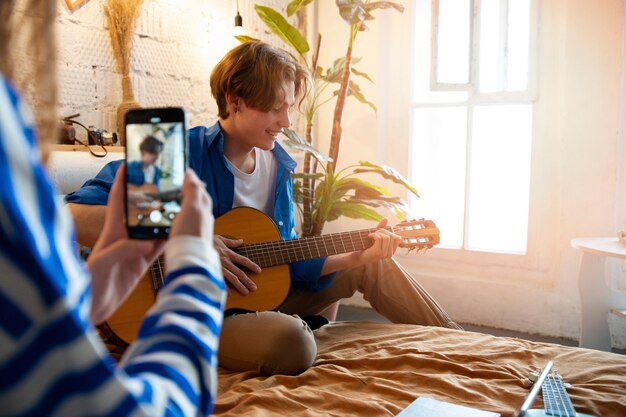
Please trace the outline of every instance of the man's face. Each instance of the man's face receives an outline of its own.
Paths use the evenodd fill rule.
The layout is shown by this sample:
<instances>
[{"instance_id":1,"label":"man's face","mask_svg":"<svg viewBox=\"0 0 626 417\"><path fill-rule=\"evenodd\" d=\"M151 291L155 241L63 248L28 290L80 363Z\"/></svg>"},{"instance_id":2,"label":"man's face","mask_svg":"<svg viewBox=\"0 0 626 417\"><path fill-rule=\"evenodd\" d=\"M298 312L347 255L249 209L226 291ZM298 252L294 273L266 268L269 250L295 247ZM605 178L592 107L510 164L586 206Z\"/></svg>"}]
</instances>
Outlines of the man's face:
<instances>
[{"instance_id":1,"label":"man's face","mask_svg":"<svg viewBox=\"0 0 626 417\"><path fill-rule=\"evenodd\" d=\"M244 134L243 136L249 145L265 150L273 150L274 144L283 128L287 128L291 125L290 114L295 101L295 87L293 81L286 81L283 85L284 96L281 102L275 103L274 107L269 111L262 111L248 107L243 103L244 110L238 128Z\"/></svg>"},{"instance_id":2,"label":"man's face","mask_svg":"<svg viewBox=\"0 0 626 417\"><path fill-rule=\"evenodd\" d=\"M142 152L141 155L141 160L144 166L154 165L155 164L157 160L159 155L157 154L152 153L148 152Z\"/></svg>"}]
</instances>

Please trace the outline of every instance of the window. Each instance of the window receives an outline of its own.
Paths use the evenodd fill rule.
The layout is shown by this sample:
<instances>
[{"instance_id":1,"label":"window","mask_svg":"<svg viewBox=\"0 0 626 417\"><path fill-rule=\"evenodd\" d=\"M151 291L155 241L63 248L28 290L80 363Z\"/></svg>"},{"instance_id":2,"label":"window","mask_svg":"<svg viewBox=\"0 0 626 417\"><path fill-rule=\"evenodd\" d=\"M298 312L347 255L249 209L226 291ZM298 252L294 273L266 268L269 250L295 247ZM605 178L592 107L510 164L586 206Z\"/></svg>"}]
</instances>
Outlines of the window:
<instances>
[{"instance_id":1,"label":"window","mask_svg":"<svg viewBox=\"0 0 626 417\"><path fill-rule=\"evenodd\" d=\"M435 219L441 233L440 247L444 248L526 255L528 246L531 151L533 124L533 103L535 99L534 46L536 21L535 0L415 0L415 8L411 124L411 175L413 182L420 185L421 199L414 199L412 204L419 216Z\"/></svg>"}]
</instances>

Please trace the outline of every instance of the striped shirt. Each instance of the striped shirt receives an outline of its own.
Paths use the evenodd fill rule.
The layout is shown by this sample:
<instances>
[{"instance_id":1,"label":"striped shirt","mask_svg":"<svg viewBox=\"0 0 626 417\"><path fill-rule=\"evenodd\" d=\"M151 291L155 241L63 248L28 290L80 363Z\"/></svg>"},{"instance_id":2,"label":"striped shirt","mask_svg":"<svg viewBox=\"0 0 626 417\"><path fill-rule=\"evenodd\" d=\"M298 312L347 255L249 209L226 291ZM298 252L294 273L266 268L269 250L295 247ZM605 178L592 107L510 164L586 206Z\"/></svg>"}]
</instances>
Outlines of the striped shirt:
<instances>
[{"instance_id":1,"label":"striped shirt","mask_svg":"<svg viewBox=\"0 0 626 417\"><path fill-rule=\"evenodd\" d=\"M137 338L117 365L112 360L89 319L91 300L90 276L75 252L73 223L67 210L58 199L39 158L34 133L32 116L4 78L0 75L0 416L164 416L168 415L205 416L211 413L216 389L216 355L225 299L225 288L218 256L211 243L191 236L182 236L170 240L165 254L168 275L155 303L144 319Z\"/></svg>"}]
</instances>

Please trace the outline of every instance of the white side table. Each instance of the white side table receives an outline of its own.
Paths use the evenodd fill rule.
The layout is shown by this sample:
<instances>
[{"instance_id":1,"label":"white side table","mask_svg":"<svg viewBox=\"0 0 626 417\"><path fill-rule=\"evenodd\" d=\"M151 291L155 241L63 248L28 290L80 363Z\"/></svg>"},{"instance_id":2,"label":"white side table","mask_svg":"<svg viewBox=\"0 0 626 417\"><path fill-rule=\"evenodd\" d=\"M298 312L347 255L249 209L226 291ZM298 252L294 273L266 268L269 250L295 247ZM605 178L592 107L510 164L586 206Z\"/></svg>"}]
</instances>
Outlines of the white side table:
<instances>
[{"instance_id":1,"label":"white side table","mask_svg":"<svg viewBox=\"0 0 626 417\"><path fill-rule=\"evenodd\" d=\"M571 245L583 252L579 275L579 288L581 303L581 328L579 344L580 347L596 349L606 351L611 351L611 340L607 317L608 312L612 309L626 310L626 295L611 289L610 283L605 275L605 269L606 257L626 259L626 245L622 243L616 238L576 238L571 241Z\"/></svg>"}]
</instances>

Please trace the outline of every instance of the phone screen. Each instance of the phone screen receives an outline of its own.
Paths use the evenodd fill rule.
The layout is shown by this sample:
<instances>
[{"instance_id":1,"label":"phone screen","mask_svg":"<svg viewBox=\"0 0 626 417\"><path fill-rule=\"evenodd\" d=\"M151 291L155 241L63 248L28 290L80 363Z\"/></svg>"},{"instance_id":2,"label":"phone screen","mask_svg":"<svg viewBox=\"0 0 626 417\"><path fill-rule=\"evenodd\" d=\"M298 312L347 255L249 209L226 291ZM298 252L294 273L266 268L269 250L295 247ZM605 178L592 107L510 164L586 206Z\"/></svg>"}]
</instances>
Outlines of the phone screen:
<instances>
[{"instance_id":1,"label":"phone screen","mask_svg":"<svg viewBox=\"0 0 626 417\"><path fill-rule=\"evenodd\" d=\"M184 111L180 108L155 108L151 109L134 109L125 114L126 160L126 205L127 225L130 238L147 239L165 239L169 234L170 226L180 209L182 187L186 165L186 131Z\"/></svg>"}]
</instances>

